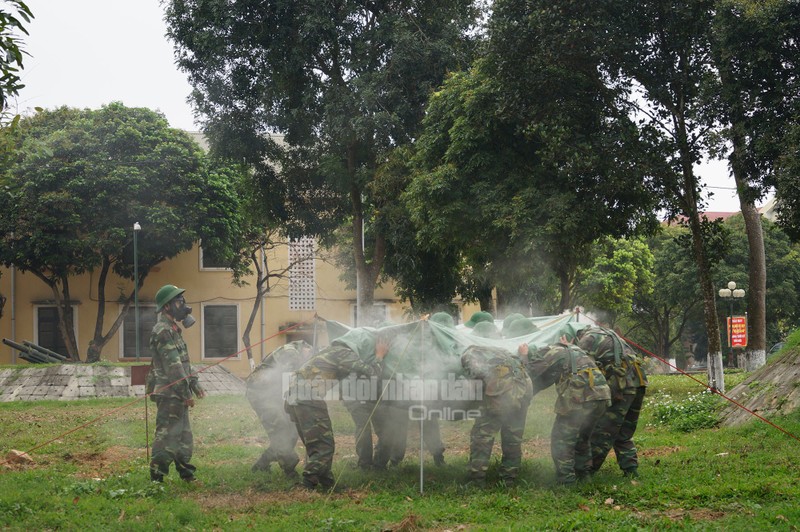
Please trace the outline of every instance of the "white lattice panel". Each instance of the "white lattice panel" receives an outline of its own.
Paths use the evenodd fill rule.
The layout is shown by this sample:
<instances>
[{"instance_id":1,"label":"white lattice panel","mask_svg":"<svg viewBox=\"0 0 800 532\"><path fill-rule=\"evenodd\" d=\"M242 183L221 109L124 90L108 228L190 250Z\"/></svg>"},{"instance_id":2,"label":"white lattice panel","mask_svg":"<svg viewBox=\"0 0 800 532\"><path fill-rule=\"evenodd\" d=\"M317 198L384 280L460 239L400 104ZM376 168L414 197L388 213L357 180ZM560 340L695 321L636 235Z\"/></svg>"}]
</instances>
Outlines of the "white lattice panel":
<instances>
[{"instance_id":1,"label":"white lattice panel","mask_svg":"<svg viewBox=\"0 0 800 532\"><path fill-rule=\"evenodd\" d=\"M310 237L304 237L297 240L291 240L289 247L289 262L291 266L289 274L289 310L316 310L316 304L315 262L313 258L314 246L314 239Z\"/></svg>"}]
</instances>

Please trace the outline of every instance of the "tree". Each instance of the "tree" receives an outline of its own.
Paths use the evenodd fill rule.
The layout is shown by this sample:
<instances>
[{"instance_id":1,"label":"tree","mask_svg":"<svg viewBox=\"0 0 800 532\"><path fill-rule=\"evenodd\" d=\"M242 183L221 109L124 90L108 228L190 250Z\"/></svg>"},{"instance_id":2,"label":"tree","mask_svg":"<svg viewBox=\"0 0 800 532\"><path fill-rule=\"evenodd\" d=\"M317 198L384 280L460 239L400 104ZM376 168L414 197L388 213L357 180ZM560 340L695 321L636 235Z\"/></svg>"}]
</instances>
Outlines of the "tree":
<instances>
[{"instance_id":1,"label":"tree","mask_svg":"<svg viewBox=\"0 0 800 532\"><path fill-rule=\"evenodd\" d=\"M411 305L412 312L417 316L442 310L453 313L453 298L460 294L465 299L471 299L472 294L466 281L460 249L452 244L446 244L433 248L421 245L417 238L417 232L405 204L397 200L407 188L411 180L411 169L409 165L413 152L409 147L405 146L392 151L368 187L377 207L375 219L368 225L386 236L387 248L382 281L394 280L396 294Z\"/></svg>"},{"instance_id":2,"label":"tree","mask_svg":"<svg viewBox=\"0 0 800 532\"><path fill-rule=\"evenodd\" d=\"M7 186L0 197L0 261L40 278L51 290L58 310L60 331L71 359L80 360L72 324L70 278L88 272L97 273L98 312L87 360L98 361L104 345L120 326L135 293L121 293L113 301L123 301L124 309L103 334L108 274L112 272L124 278L133 279L132 225L138 221L142 227L138 252L139 278L133 281L141 286L154 265L187 250L202 238L204 247L218 256L231 256L230 236L237 233L237 197L232 186L236 170L210 164L197 144L184 132L170 128L163 116L147 109L129 108L114 102L98 110L59 109L41 112L21 121L15 160L2 177Z\"/></svg>"},{"instance_id":3,"label":"tree","mask_svg":"<svg viewBox=\"0 0 800 532\"><path fill-rule=\"evenodd\" d=\"M604 6L603 19L609 33L603 52L605 65L617 81L639 89L641 119L660 133L667 147L664 158L672 172L662 173L667 202L674 217L681 217L690 230L693 254L698 270L698 280L703 298L704 319L709 341L709 386L724 392L720 332L716 309L716 292L710 273L715 257L708 252L707 242L715 227L701 215L703 203L701 185L693 168L708 150L711 143L710 131L718 124L719 116L713 100L704 96L708 93L719 90L718 79L715 75L712 55L710 30L713 17L714 0L693 0L689 2L673 2L669 0L640 1L633 10L628 2L611 2Z\"/></svg>"},{"instance_id":4,"label":"tree","mask_svg":"<svg viewBox=\"0 0 800 532\"><path fill-rule=\"evenodd\" d=\"M642 345L651 345L657 355L664 359L681 356L674 346L680 346L680 342L695 343L688 338L696 322L702 323L702 296L698 288L696 265L691 254L691 239L687 228L673 225L666 227L648 240L648 247L653 258L652 275L657 285L651 290L636 290L633 296L630 312L624 313L619 321L626 335ZM694 353L697 360L705 359L705 353Z\"/></svg>"},{"instance_id":5,"label":"tree","mask_svg":"<svg viewBox=\"0 0 800 532\"><path fill-rule=\"evenodd\" d=\"M242 333L242 340L245 347L251 370L255 368L250 337L258 312L262 308L265 296L270 291L273 284L289 277L291 269L304 260L315 259L313 255L291 258L285 266L272 267L270 260L276 249L285 249L290 246L290 241L280 230L276 221L270 217L271 212L260 207L270 199L263 197L264 188L258 186L250 172L242 171L235 183L236 196L240 198L238 215L240 222L238 226L239 231L231 246L236 250L229 264L233 274L233 283L240 286L248 284L247 277L254 276L255 297L247 323Z\"/></svg>"},{"instance_id":6,"label":"tree","mask_svg":"<svg viewBox=\"0 0 800 532\"><path fill-rule=\"evenodd\" d=\"M629 239L606 239L597 245L598 251L594 253L594 262L591 267L582 272L581 290L584 296L587 308L603 315L603 321L614 327L617 314L631 313L635 294L646 298L652 293L654 286L654 261L652 253L643 239L639 238Z\"/></svg>"},{"instance_id":7,"label":"tree","mask_svg":"<svg viewBox=\"0 0 800 532\"><path fill-rule=\"evenodd\" d=\"M24 87L19 73L23 66L23 60L25 53L18 31L28 35L25 25L34 17L27 5L22 0L7 0L6 4L10 4L8 12L5 6L0 10L0 113L6 109L9 96L16 96L20 89Z\"/></svg>"},{"instance_id":8,"label":"tree","mask_svg":"<svg viewBox=\"0 0 800 532\"><path fill-rule=\"evenodd\" d=\"M766 312L767 274L760 214L754 202L763 198L768 187L776 185L775 166L786 146L785 133L799 119L791 110L797 108L799 99L796 72L800 65L800 52L795 44L800 28L800 7L797 3L780 1L754 2L747 0L724 0L717 3L712 27L714 63L719 73L721 91L708 93L720 101L722 121L726 126L719 137L727 142L719 148L723 154L730 146L728 159L737 188L748 237L749 261L748 303L751 334L746 351L746 370L756 369L766 362Z\"/></svg>"},{"instance_id":9,"label":"tree","mask_svg":"<svg viewBox=\"0 0 800 532\"><path fill-rule=\"evenodd\" d=\"M172 0L166 11L169 34L177 46L178 63L189 75L198 112L207 118L206 131L217 148L262 172L268 159L280 164L278 178L263 181L274 201L268 205L292 236L303 230L309 235L329 235L331 226L348 220L357 275L359 324L369 323L374 291L386 256L386 236L375 230L371 241L363 241L364 227L375 207L367 185L392 149L410 142L417 133L429 92L441 82L446 72L470 60L473 37L470 33L478 14L471 0L435 0L382 2L345 0L339 2L246 0L233 3L222 0ZM280 146L266 134L273 132L284 134L285 148Z\"/></svg>"},{"instance_id":10,"label":"tree","mask_svg":"<svg viewBox=\"0 0 800 532\"><path fill-rule=\"evenodd\" d=\"M616 89L605 87L596 57L585 43L593 38L585 28L549 27L563 3L507 1L494 3L487 55L476 62L468 72L453 75L431 99L424 130L416 144L418 172L407 193L411 212L424 239L434 245L454 241L474 257L469 263L489 270L492 264L508 256L541 257L559 279L561 298L557 310L571 308L577 268L589 264L591 244L603 235L622 236L655 228L656 193L647 160L647 139L630 119Z\"/></svg>"}]
</instances>

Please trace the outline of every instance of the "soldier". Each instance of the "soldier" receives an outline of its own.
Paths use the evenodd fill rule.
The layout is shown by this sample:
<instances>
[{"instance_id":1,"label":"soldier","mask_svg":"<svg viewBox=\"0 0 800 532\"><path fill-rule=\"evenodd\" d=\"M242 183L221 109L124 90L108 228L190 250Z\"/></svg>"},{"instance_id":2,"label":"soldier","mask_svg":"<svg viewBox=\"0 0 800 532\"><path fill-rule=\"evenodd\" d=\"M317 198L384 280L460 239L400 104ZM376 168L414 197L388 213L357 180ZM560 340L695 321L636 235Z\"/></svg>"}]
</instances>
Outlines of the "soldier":
<instances>
[{"instance_id":1,"label":"soldier","mask_svg":"<svg viewBox=\"0 0 800 532\"><path fill-rule=\"evenodd\" d=\"M579 331L579 346L592 356L605 375L611 391L611 405L598 423L592 436L592 472L598 471L604 462L611 448L613 447L618 465L627 477L638 478L638 456L636 447L632 439L636 429L648 382L641 361L632 348L613 331L602 327L591 327Z\"/></svg>"},{"instance_id":2,"label":"soldier","mask_svg":"<svg viewBox=\"0 0 800 532\"><path fill-rule=\"evenodd\" d=\"M500 470L500 478L508 488L514 485L518 474L522 458L521 445L528 407L532 396L532 383L520 358L502 348L478 346L471 346L462 354L461 362L467 377L482 381L482 401L479 408L480 414L475 420L470 435L470 458L468 468L469 479L472 484L481 487L485 485L487 471L496 434L500 432L502 455Z\"/></svg>"},{"instance_id":3,"label":"soldier","mask_svg":"<svg viewBox=\"0 0 800 532\"><path fill-rule=\"evenodd\" d=\"M373 429L377 434L378 428L374 427L375 421L373 418L376 411L376 402L372 400L344 399L344 405L350 414L354 422L355 438L355 446L357 458L357 464L360 469L367 470L372 469L374 464L373 457L374 452L373 443ZM363 377L350 376L352 390L356 389L359 379L363 379Z\"/></svg>"},{"instance_id":4,"label":"soldier","mask_svg":"<svg viewBox=\"0 0 800 532\"><path fill-rule=\"evenodd\" d=\"M408 431L410 426L409 409L409 404L390 401L379 401L374 420L376 432L379 435L375 452L374 468L380 470L386 469L387 465L398 466L406 454ZM423 445L427 451L431 453L436 466L445 466L445 459L444 455L445 447L441 439L440 425L438 417L430 417L420 421L422 432Z\"/></svg>"},{"instance_id":5,"label":"soldier","mask_svg":"<svg viewBox=\"0 0 800 532\"><path fill-rule=\"evenodd\" d=\"M588 354L570 342L566 336L562 336L560 343L537 350L527 363L535 394L556 383L557 397L555 408L556 417L551 434L551 453L555 466L557 482L563 485L571 485L590 476L591 436L597 422L603 414L610 401L610 390L602 373ZM523 360L528 359L529 349L528 344L520 344L519 353Z\"/></svg>"},{"instance_id":6,"label":"soldier","mask_svg":"<svg viewBox=\"0 0 800 532\"><path fill-rule=\"evenodd\" d=\"M306 448L306 462L303 472L302 485L310 490L319 487L326 489L333 489L335 483L331 471L335 445L331 422L324 397L332 389L334 385L352 373L365 376L380 376L382 369L382 361L388 350L388 342L381 338L374 345L375 361L365 361L346 343L337 339L293 373L286 396L285 407L296 427L298 433ZM359 331L360 338L356 341L362 344L369 343L367 331Z\"/></svg>"},{"instance_id":7,"label":"soldier","mask_svg":"<svg viewBox=\"0 0 800 532\"><path fill-rule=\"evenodd\" d=\"M193 394L198 398L203 398L205 394L191 368L187 346L182 337L182 331L177 322L183 322L183 327L189 327L195 322L183 296L184 290L172 285L165 285L156 292L156 303L159 315L150 337L150 347L153 353L149 375L148 390L152 390L149 397L157 403L156 426L150 465L150 476L153 481L162 482L173 462L181 479L188 482L195 481L195 466L190 463L193 451L193 438L189 418L189 408L194 406Z\"/></svg>"},{"instance_id":8,"label":"soldier","mask_svg":"<svg viewBox=\"0 0 800 532\"><path fill-rule=\"evenodd\" d=\"M284 375L295 371L310 358L313 347L301 339L286 344L270 353L255 369L247 379L246 398L257 415L269 438L269 446L252 467L252 471L269 471L272 462L277 462L288 478L293 478L297 476L295 468L299 461L295 448L298 438L297 430L283 407L282 379Z\"/></svg>"}]
</instances>

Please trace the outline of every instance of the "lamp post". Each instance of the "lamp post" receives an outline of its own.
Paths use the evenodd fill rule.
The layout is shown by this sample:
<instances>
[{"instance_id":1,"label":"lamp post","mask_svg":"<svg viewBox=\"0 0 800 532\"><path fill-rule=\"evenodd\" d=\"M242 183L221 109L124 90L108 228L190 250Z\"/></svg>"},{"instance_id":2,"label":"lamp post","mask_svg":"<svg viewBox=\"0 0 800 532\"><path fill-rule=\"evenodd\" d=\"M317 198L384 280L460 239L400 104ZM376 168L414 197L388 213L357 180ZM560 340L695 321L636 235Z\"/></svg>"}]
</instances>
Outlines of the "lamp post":
<instances>
[{"instance_id":1,"label":"lamp post","mask_svg":"<svg viewBox=\"0 0 800 532\"><path fill-rule=\"evenodd\" d=\"M736 289L736 283L730 280L727 284L727 288L720 289L718 293L720 298L729 302L729 319L727 327L727 332L729 347L729 353L728 366L731 366L733 362L733 351L731 335L731 327L734 309L734 301L743 299L745 295L745 289Z\"/></svg>"},{"instance_id":2,"label":"lamp post","mask_svg":"<svg viewBox=\"0 0 800 532\"><path fill-rule=\"evenodd\" d=\"M135 317L135 350L137 363L140 359L139 322L138 286L138 243L137 241L138 233L141 229L140 223L136 222L133 225L134 266L134 295Z\"/></svg>"}]
</instances>

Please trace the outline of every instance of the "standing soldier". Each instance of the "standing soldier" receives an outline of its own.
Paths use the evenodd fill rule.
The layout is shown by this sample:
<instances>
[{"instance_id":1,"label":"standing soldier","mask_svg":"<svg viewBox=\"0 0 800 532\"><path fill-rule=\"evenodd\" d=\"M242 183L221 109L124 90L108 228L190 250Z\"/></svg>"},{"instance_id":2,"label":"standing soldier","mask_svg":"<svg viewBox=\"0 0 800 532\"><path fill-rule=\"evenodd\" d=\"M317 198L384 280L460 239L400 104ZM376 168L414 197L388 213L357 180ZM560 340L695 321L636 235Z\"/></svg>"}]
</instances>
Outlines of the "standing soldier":
<instances>
[{"instance_id":1,"label":"standing soldier","mask_svg":"<svg viewBox=\"0 0 800 532\"><path fill-rule=\"evenodd\" d=\"M153 391L149 397L157 403L156 426L150 465L150 479L161 483L173 461L180 478L187 482L194 481L195 466L190 463L193 451L193 438L189 418L189 407L194 406L193 395L201 399L206 395L191 368L187 346L182 337L182 331L177 322L183 322L183 327L190 327L195 321L183 296L184 290L172 285L166 285L158 290L155 298L159 316L150 336L150 347L153 353L149 378Z\"/></svg>"},{"instance_id":2,"label":"standing soldier","mask_svg":"<svg viewBox=\"0 0 800 532\"><path fill-rule=\"evenodd\" d=\"M282 390L283 376L295 371L310 358L312 346L302 340L288 343L272 352L255 369L247 379L246 398L256 413L269 438L269 446L252 467L252 471L269 471L272 462L277 462L287 476L293 478L297 476L295 468L299 461L295 448L298 438L296 427L283 408L283 395Z\"/></svg>"},{"instance_id":3,"label":"standing soldier","mask_svg":"<svg viewBox=\"0 0 800 532\"><path fill-rule=\"evenodd\" d=\"M596 424L603 414L610 401L610 391L603 374L587 353L562 336L560 343L539 349L530 359L527 365L533 384L534 394L556 383L557 397L555 405L556 419L551 432L551 455L553 459L558 483L564 485L574 485L576 481L590 477L591 437ZM523 344L518 347L523 360L528 359L529 345Z\"/></svg>"},{"instance_id":4,"label":"standing soldier","mask_svg":"<svg viewBox=\"0 0 800 532\"><path fill-rule=\"evenodd\" d=\"M303 472L303 486L309 489L315 489L318 485L324 489L333 489L335 482L331 471L335 445L333 430L324 396L332 389L334 385L352 373L365 376L380 376L382 369L382 361L388 350L388 342L382 339L373 344L375 361L364 361L343 339L337 339L327 348L321 351L293 373L286 396L285 407L296 427L298 433L306 448L306 462ZM371 343L368 338L371 333L354 329L347 334L353 336L354 342L362 346Z\"/></svg>"},{"instance_id":5,"label":"standing soldier","mask_svg":"<svg viewBox=\"0 0 800 532\"><path fill-rule=\"evenodd\" d=\"M632 438L635 433L648 382L641 361L632 348L613 331L602 327L590 327L579 332L579 346L589 354L603 371L611 391L611 405L598 423L592 437L592 472L598 471L604 462L611 448L614 449L618 464L624 475L633 478L638 478L638 459L637 450Z\"/></svg>"},{"instance_id":6,"label":"standing soldier","mask_svg":"<svg viewBox=\"0 0 800 532\"><path fill-rule=\"evenodd\" d=\"M478 346L470 346L462 355L461 362L467 377L482 381L482 402L479 409L480 415L475 419L470 436L470 459L468 467L470 482L482 488L485 484L487 471L496 434L500 432L502 455L500 469L500 478L508 488L513 486L518 475L522 457L521 446L528 407L533 394L531 381L520 358L502 348Z\"/></svg>"}]
</instances>

